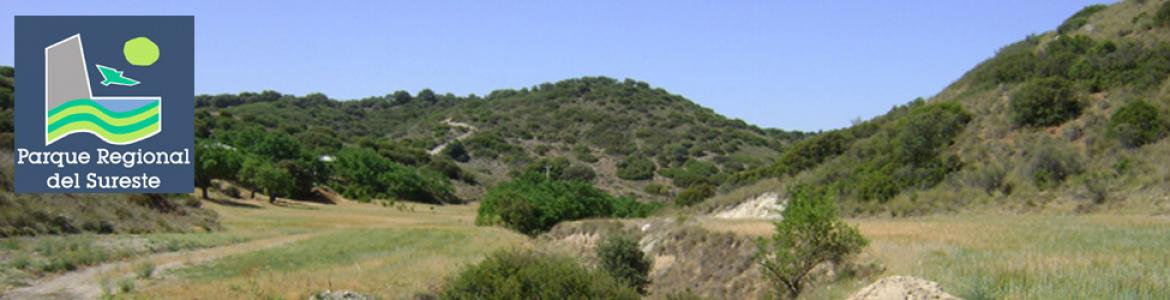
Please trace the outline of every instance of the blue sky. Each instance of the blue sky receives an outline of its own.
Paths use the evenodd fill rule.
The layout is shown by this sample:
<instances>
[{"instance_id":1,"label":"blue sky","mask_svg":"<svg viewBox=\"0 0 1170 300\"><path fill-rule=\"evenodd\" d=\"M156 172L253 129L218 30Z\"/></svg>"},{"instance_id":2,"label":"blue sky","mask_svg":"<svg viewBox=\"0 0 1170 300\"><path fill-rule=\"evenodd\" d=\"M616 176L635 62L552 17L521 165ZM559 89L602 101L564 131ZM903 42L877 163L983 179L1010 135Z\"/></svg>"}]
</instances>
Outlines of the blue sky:
<instances>
[{"instance_id":1,"label":"blue sky","mask_svg":"<svg viewBox=\"0 0 1170 300\"><path fill-rule=\"evenodd\" d=\"M833 129L850 125L851 119L878 116L894 105L935 94L1000 47L1034 33L1051 30L1082 7L1102 1L1080 0L1044 1L614 1L119 1L0 1L0 65L13 65L13 15L122 15L171 14L196 16L196 92L209 93L273 90L301 95L320 91L335 99L351 99L386 94L398 89L414 91L429 87L439 92L486 94L498 88L517 88L574 77L603 75L618 78L634 78L682 95L727 116L766 127L803 130Z\"/></svg>"}]
</instances>

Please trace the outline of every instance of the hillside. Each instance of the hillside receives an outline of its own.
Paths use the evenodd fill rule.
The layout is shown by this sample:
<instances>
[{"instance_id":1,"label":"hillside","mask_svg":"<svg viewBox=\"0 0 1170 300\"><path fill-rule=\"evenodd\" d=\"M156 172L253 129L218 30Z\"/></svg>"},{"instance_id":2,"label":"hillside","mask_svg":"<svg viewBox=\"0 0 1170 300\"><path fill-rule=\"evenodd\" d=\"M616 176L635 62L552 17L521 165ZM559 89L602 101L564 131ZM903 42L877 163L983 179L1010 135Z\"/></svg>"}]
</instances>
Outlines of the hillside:
<instances>
[{"instance_id":1,"label":"hillside","mask_svg":"<svg viewBox=\"0 0 1170 300\"><path fill-rule=\"evenodd\" d=\"M727 118L682 97L635 80L620 81L603 77L585 77L514 90L498 90L485 97L440 95L428 89L414 94L401 91L384 96L341 102L317 93L299 97L271 92L197 97L197 137L229 141L228 133L252 126L290 135L318 155L333 155L345 145L359 145L374 149L402 164L430 166L456 180L459 197L476 200L484 188L525 170L534 169L590 181L608 191L652 201L667 200L687 187L720 185L729 174L767 164L789 143L803 138L803 133L761 128ZM441 144L444 156L430 157L426 152L438 150ZM461 170L451 170L451 163Z\"/></svg>"},{"instance_id":2,"label":"hillside","mask_svg":"<svg viewBox=\"0 0 1170 300\"><path fill-rule=\"evenodd\" d=\"M769 177L780 178L779 183L757 183L753 190L769 189L778 190L809 189L833 194L850 214L916 215L987 206L1017 211L1046 210L1073 212L1115 208L1166 212L1170 204L1164 196L1170 189L1170 169L1165 168L1170 147L1166 140L1170 99L1170 4L1164 1L1126 1L1115 4L1090 6L1074 15L1053 31L1033 35L1005 47L933 97L915 100L884 115L848 128L827 132L794 145L770 166L741 173L734 182L742 185ZM720 199L706 209L716 209L738 199Z\"/></svg>"}]
</instances>

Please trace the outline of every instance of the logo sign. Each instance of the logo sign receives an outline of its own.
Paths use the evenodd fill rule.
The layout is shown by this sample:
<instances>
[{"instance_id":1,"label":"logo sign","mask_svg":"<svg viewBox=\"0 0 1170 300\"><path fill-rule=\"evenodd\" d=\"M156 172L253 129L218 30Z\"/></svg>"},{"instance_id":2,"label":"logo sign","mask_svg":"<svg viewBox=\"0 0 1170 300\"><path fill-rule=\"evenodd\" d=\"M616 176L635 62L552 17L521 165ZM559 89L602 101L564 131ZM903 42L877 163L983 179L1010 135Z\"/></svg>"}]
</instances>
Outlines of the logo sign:
<instances>
[{"instance_id":1,"label":"logo sign","mask_svg":"<svg viewBox=\"0 0 1170 300\"><path fill-rule=\"evenodd\" d=\"M188 193L193 190L193 109L194 105L193 70L194 18L189 16L16 16L15 21L16 66L21 70L17 75L15 94L15 191L20 192L52 192L73 193L96 192Z\"/></svg>"}]
</instances>

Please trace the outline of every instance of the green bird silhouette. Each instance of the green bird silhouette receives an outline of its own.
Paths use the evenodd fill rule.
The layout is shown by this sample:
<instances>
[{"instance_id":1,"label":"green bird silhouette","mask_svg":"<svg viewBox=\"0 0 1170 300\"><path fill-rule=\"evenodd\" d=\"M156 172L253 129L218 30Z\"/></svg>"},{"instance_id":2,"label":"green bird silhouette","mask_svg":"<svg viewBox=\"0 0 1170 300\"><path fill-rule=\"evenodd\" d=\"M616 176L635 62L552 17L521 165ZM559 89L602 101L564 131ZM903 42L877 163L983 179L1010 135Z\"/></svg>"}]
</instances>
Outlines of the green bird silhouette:
<instances>
[{"instance_id":1,"label":"green bird silhouette","mask_svg":"<svg viewBox=\"0 0 1170 300\"><path fill-rule=\"evenodd\" d=\"M104 86L115 85L134 86L140 83L139 81L123 76L123 71L101 65L96 65L103 79L100 83Z\"/></svg>"}]
</instances>

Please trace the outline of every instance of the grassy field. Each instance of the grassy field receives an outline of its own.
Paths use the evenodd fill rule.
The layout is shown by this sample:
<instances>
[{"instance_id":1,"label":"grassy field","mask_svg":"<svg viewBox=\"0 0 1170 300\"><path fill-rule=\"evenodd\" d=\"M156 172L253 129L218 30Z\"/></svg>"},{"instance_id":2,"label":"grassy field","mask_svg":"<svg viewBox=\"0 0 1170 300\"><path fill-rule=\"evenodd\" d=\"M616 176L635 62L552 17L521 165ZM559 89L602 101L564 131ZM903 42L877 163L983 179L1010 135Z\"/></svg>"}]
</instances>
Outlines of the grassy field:
<instances>
[{"instance_id":1,"label":"grassy field","mask_svg":"<svg viewBox=\"0 0 1170 300\"><path fill-rule=\"evenodd\" d=\"M968 299L1170 299L1170 229L1170 217L1143 215L1110 215L1106 214L1073 216L983 214L972 214L901 219L851 219L871 241L862 256L875 259L886 266L885 275L911 275L938 282L950 293ZM808 299L844 298L869 282L863 280L838 282L809 291ZM727 230L750 235L767 235L773 230L769 224L758 222L734 222L709 220L705 226L717 230Z\"/></svg>"},{"instance_id":2,"label":"grassy field","mask_svg":"<svg viewBox=\"0 0 1170 300\"><path fill-rule=\"evenodd\" d=\"M22 285L43 276L48 276L55 273L72 271L92 265L110 261L122 260L147 254L185 250L218 246L246 241L255 235L236 233L160 233L162 234L110 235L80 234L76 235L25 237L6 238L0 241L0 284L0 290Z\"/></svg>"},{"instance_id":3,"label":"grassy field","mask_svg":"<svg viewBox=\"0 0 1170 300\"><path fill-rule=\"evenodd\" d=\"M485 254L501 248L534 246L532 240L502 228L474 226L475 206L384 205L347 203L336 205L298 204L272 205L259 201L206 203L219 214L225 230L212 233L132 235L83 235L9 239L0 244L9 277L38 270L42 265L76 258L75 268L108 260L126 261L100 277L103 293L116 294L114 298L149 299L159 298L200 299L303 299L322 290L350 290L396 300L434 289L461 267L480 260ZM1059 215L975 213L911 218L871 218L851 219L871 241L861 259L880 262L886 269L883 275L911 275L939 282L947 292L969 299L1170 299L1170 292L1170 216L1124 214ZM708 229L752 236L769 235L773 229L768 222L700 219ZM842 299L877 277L830 283L810 290L805 299ZM181 252L171 257L154 256L135 258L144 254L206 247L213 247L206 250ZM23 269L17 269L14 257L29 257ZM187 262L175 267L174 261Z\"/></svg>"},{"instance_id":4,"label":"grassy field","mask_svg":"<svg viewBox=\"0 0 1170 300\"><path fill-rule=\"evenodd\" d=\"M206 264L164 272L149 280L139 279L132 291L118 296L128 298L303 299L323 290L349 290L396 299L428 291L461 266L478 261L488 252L505 247L527 247L528 239L522 235L498 228L474 226L475 206L429 206L425 205L383 206L368 204L345 203L337 206L303 205L292 207L280 207L264 204L259 208L231 205L211 205L220 213L227 232L258 232L271 235L302 235L307 237L289 243L224 257Z\"/></svg>"}]
</instances>

